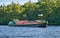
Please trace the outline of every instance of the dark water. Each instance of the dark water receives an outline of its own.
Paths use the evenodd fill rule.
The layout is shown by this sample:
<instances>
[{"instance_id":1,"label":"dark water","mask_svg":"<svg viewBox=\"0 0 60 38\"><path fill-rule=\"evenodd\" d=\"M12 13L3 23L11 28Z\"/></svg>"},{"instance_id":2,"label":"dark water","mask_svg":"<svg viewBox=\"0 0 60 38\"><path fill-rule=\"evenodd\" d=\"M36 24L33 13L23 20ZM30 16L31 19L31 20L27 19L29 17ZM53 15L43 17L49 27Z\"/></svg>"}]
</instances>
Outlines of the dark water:
<instances>
[{"instance_id":1,"label":"dark water","mask_svg":"<svg viewBox=\"0 0 60 38\"><path fill-rule=\"evenodd\" d=\"M14 27L4 26L0 26L0 37L2 38L3 37L4 38L5 36L9 36L11 38L60 38L60 26L49 26L46 28L40 28L28 27ZM7 38L8 37L6 37L6 38Z\"/></svg>"}]
</instances>

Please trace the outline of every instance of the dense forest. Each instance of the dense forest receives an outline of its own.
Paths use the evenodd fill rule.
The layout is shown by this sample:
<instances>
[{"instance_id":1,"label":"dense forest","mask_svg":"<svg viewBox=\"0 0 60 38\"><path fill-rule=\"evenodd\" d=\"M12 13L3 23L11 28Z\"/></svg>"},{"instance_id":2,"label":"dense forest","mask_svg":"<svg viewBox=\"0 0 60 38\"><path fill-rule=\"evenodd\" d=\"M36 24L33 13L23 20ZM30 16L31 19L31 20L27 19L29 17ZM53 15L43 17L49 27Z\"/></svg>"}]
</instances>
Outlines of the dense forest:
<instances>
[{"instance_id":1,"label":"dense forest","mask_svg":"<svg viewBox=\"0 0 60 38\"><path fill-rule=\"evenodd\" d=\"M20 5L17 1L17 3L12 2L12 3L8 5L4 5L4 4L0 6L0 24L8 24L8 22L14 19L25 20L48 20L49 22L49 24L60 24L60 0L51 0L53 1L49 0L42 0L36 3L28 2L23 5ZM43 16L39 16L39 14L43 14Z\"/></svg>"}]
</instances>

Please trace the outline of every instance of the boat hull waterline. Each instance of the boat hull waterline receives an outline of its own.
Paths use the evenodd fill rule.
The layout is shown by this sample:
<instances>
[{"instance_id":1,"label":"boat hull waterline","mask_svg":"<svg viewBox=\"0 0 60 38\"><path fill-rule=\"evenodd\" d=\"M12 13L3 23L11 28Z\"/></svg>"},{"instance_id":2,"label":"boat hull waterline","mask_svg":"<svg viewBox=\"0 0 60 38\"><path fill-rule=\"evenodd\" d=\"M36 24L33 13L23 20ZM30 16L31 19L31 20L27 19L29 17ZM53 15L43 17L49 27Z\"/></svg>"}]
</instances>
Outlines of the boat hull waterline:
<instances>
[{"instance_id":1,"label":"boat hull waterline","mask_svg":"<svg viewBox=\"0 0 60 38\"><path fill-rule=\"evenodd\" d=\"M8 26L15 27L46 27L48 25L44 24L24 24L26 25L22 24L20 25L10 25Z\"/></svg>"}]
</instances>

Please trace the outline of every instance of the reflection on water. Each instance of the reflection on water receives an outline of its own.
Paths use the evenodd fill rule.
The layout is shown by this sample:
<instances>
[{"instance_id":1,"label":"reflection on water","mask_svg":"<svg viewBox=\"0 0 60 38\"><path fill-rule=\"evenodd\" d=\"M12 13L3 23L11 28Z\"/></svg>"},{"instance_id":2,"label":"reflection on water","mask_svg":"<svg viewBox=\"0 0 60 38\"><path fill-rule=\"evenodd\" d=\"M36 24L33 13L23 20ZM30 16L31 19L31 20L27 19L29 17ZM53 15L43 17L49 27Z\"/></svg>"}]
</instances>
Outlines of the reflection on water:
<instances>
[{"instance_id":1,"label":"reflection on water","mask_svg":"<svg viewBox=\"0 0 60 38\"><path fill-rule=\"evenodd\" d=\"M40 28L28 27L14 27L4 26L0 26L0 36L3 35L9 36L11 38L25 38L23 37L28 38L60 38L60 26L49 26L46 28Z\"/></svg>"}]
</instances>

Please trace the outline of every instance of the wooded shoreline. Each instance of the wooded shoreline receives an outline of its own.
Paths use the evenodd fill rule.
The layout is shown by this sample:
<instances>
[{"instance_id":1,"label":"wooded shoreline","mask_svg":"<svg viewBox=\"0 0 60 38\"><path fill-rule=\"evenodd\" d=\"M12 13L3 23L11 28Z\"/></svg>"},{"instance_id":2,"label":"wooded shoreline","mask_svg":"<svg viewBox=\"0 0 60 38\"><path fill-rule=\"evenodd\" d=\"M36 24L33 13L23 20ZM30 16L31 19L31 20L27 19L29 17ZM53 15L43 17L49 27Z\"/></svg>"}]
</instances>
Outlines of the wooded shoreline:
<instances>
[{"instance_id":1,"label":"wooded shoreline","mask_svg":"<svg viewBox=\"0 0 60 38\"><path fill-rule=\"evenodd\" d=\"M17 4L13 2L11 4L7 5L7 6L3 4L3 5L0 6L0 24L3 25L8 24L8 22L14 19L25 20L48 20L49 24L56 24L54 25L58 24L56 25L60 24L60 1L59 0L55 1L57 0L54 1L46 0L42 1L40 1L36 3L32 3L31 1L31 3L29 2L24 4L23 6L18 3Z\"/></svg>"}]
</instances>

